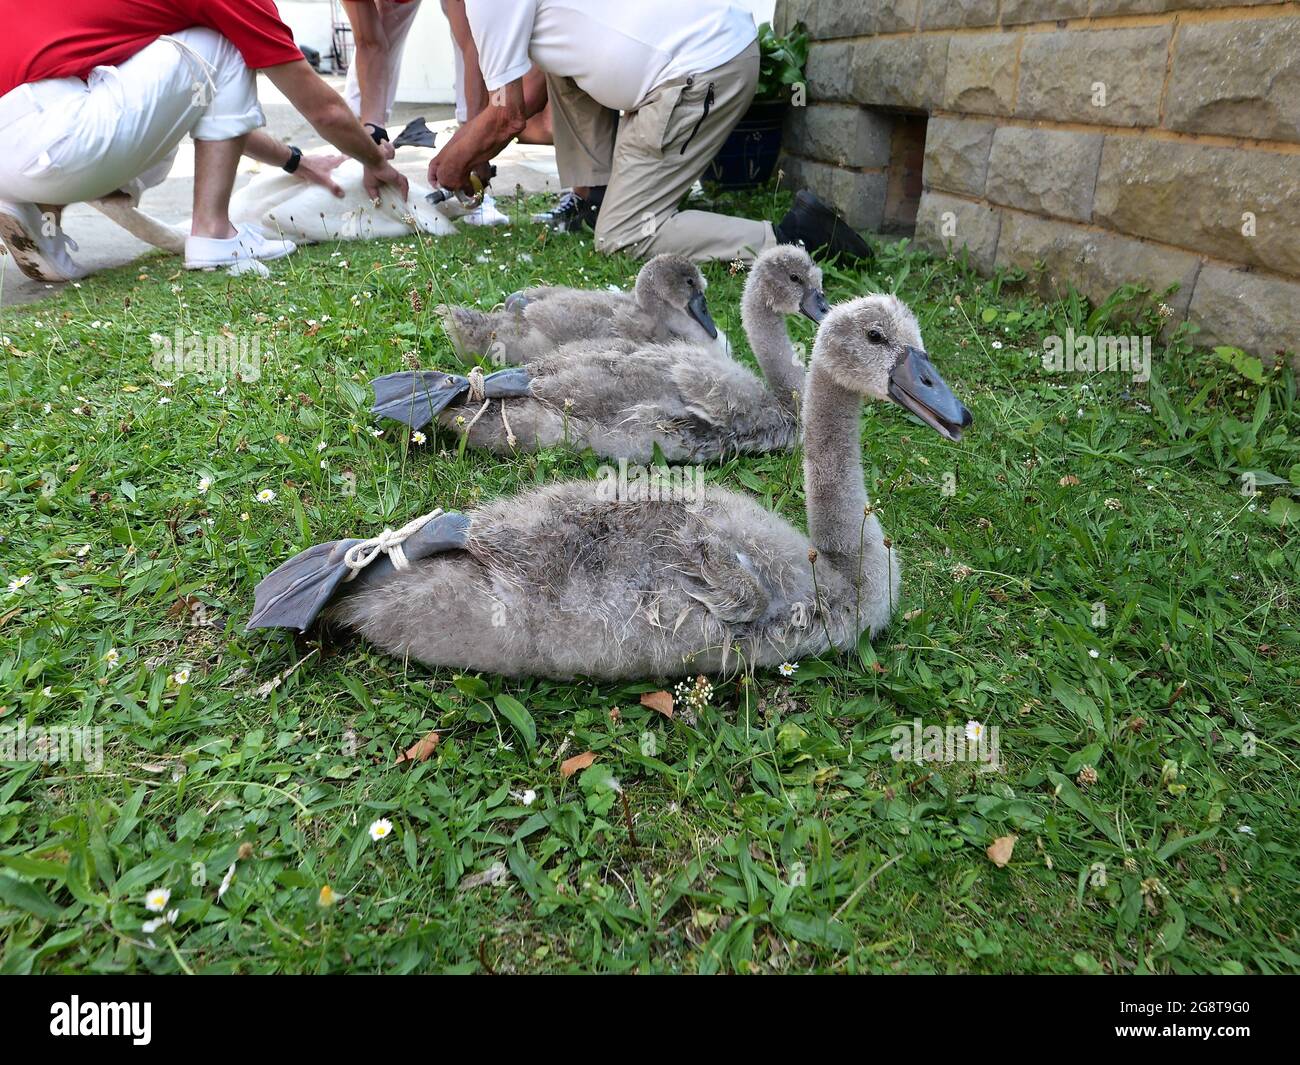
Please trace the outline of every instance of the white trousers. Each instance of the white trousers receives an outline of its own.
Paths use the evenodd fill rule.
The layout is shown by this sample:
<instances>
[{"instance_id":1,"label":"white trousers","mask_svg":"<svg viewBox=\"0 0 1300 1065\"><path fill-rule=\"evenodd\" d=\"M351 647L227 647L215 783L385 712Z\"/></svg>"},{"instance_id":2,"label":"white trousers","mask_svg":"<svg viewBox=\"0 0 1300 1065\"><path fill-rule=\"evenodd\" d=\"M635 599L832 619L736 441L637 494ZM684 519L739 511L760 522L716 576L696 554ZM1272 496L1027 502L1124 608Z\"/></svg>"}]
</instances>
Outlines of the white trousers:
<instances>
[{"instance_id":1,"label":"white trousers","mask_svg":"<svg viewBox=\"0 0 1300 1065\"><path fill-rule=\"evenodd\" d=\"M0 99L0 199L63 205L93 200L121 190L137 201L142 190L162 182L169 171L179 143L187 133L195 140L228 141L266 124L257 98L255 77L232 44L213 30L195 27L159 39L117 66L95 67L86 82L74 77L50 79L17 87Z\"/></svg>"},{"instance_id":2,"label":"white trousers","mask_svg":"<svg viewBox=\"0 0 1300 1065\"><path fill-rule=\"evenodd\" d=\"M419 0L407 3L397 3L392 0L374 0L389 47L386 57L388 78L388 94L383 107L383 124L389 121L396 98L405 42L420 5ZM344 98L354 114L361 116L361 97L355 57L347 72Z\"/></svg>"}]
</instances>

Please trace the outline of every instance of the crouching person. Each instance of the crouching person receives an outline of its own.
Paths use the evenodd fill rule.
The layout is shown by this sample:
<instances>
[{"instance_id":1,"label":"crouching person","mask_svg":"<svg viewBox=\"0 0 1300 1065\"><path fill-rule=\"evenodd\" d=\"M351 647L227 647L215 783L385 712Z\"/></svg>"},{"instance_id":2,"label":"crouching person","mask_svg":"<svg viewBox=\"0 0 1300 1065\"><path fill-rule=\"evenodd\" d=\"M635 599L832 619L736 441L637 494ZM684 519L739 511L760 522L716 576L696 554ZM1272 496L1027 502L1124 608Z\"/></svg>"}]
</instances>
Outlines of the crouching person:
<instances>
[{"instance_id":1,"label":"crouching person","mask_svg":"<svg viewBox=\"0 0 1300 1065\"><path fill-rule=\"evenodd\" d=\"M752 15L727 0L658 0L654 3L611 3L607 0L463 0L491 104L456 133L430 165L430 179L448 188L461 188L550 100L559 177L568 190L554 210L536 219L564 232L592 226L598 251L647 257L670 252L698 260L751 260L776 243L804 243L809 250L865 258L871 251L843 220L808 192L799 192L794 209L777 224L695 210L679 211L679 205L753 101L761 58ZM546 93L531 93L522 78L533 64L545 73Z\"/></svg>"},{"instance_id":2,"label":"crouching person","mask_svg":"<svg viewBox=\"0 0 1300 1065\"><path fill-rule=\"evenodd\" d=\"M296 250L292 242L266 235L253 225L232 226L228 206L241 153L296 171L302 155L258 131L266 122L258 101L254 70L262 70L325 139L367 166L366 186L373 196L384 183L406 194L406 185L338 95L310 69L271 0L59 0L57 4L25 6L8 21L0 51L0 235L22 272L37 280L64 281L85 275L68 253L77 246L61 229L62 207L77 202L117 200L135 204L144 190L165 180L184 135L194 139L195 171L191 231L184 243L185 266L198 269L280 258ZM306 166L302 176L329 184L328 175Z\"/></svg>"}]
</instances>

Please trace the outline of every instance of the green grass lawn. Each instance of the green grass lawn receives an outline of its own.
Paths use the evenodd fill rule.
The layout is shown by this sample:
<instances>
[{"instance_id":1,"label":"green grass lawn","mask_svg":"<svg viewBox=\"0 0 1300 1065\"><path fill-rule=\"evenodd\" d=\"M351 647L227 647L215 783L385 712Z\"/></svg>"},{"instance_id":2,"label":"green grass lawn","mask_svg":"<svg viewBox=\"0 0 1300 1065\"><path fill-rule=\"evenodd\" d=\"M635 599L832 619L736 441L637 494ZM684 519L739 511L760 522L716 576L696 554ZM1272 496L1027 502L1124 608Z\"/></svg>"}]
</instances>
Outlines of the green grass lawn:
<instances>
[{"instance_id":1,"label":"green grass lawn","mask_svg":"<svg viewBox=\"0 0 1300 1065\"><path fill-rule=\"evenodd\" d=\"M300 548L556 479L594 475L596 457L557 450L504 462L432 435L423 446L369 419L369 378L408 366L456 366L433 308L442 301L490 306L533 281L628 286L638 265L523 224L449 238L312 247L273 267L270 280L182 272L175 258L150 258L4 315L5 379L0 397L0 725L103 727L103 766L0 761L0 972L500 971L1298 972L1300 749L1297 738L1300 413L1293 371L1196 348L1185 329L1156 345L1149 385L1115 373L1047 373L1040 360L1044 335L1159 332L1158 299L1126 291L1095 311L1073 296L1044 304L1013 276L990 279L895 243L865 272L826 271L829 299L894 290L915 309L934 362L976 415L973 430L955 446L893 407L869 407L862 435L870 495L904 561L904 600L892 629L851 655L799 662L796 672L719 680L692 725L639 704L662 684L549 683L429 671L351 644L244 630L256 581ZM180 330L258 340L262 374L249 383L154 369L152 335ZM964 728L969 720L999 729L1000 767L894 760L893 728L913 721ZM736 460L707 473L804 525L799 456ZM737 341L742 274L708 266L713 315ZM147 892L167 888L175 921L145 933ZM442 739L427 761L397 763L399 755L435 728ZM1017 839L1004 868L986 850L1007 835ZM587 751L595 764L566 778L560 763ZM748 206L774 214L783 198L764 194Z\"/></svg>"}]
</instances>

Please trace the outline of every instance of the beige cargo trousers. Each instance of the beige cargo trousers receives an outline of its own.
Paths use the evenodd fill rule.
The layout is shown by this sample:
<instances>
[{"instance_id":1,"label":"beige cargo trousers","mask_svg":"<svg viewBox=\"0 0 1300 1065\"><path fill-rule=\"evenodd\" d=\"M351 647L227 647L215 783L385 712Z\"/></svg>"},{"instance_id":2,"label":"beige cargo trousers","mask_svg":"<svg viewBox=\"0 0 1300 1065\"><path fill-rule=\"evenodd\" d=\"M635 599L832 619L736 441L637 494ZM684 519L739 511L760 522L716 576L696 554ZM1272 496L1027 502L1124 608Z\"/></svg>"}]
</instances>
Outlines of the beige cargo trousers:
<instances>
[{"instance_id":1,"label":"beige cargo trousers","mask_svg":"<svg viewBox=\"0 0 1300 1065\"><path fill-rule=\"evenodd\" d=\"M777 241L770 223L694 210L678 211L679 204L708 165L752 101L759 73L759 49L756 41L736 57L713 69L657 85L633 110L622 113L603 107L579 88L572 79L547 76L559 176L563 187L608 186L597 216L595 247L602 253L624 252L644 258L663 253L678 253L697 261L738 259L749 262Z\"/></svg>"}]
</instances>

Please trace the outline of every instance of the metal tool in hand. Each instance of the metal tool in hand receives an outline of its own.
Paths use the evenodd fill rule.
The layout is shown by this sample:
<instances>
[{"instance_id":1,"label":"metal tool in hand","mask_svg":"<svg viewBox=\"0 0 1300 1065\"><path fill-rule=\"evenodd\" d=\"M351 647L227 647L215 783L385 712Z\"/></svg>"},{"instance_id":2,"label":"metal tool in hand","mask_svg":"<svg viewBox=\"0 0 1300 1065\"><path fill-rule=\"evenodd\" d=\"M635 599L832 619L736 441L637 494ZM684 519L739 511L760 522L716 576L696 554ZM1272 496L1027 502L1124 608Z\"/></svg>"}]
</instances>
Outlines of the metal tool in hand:
<instances>
[{"instance_id":1,"label":"metal tool in hand","mask_svg":"<svg viewBox=\"0 0 1300 1065\"><path fill-rule=\"evenodd\" d=\"M473 193L467 193L463 190L452 190L444 187L440 187L426 195L426 201L433 206L450 199L454 196L465 209L474 209L482 205L486 187L476 173L470 172L470 181ZM490 177L495 175L498 169L494 166L490 166Z\"/></svg>"}]
</instances>

